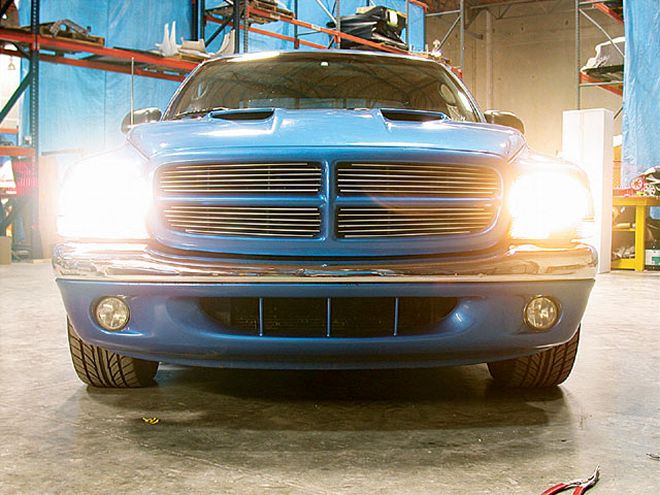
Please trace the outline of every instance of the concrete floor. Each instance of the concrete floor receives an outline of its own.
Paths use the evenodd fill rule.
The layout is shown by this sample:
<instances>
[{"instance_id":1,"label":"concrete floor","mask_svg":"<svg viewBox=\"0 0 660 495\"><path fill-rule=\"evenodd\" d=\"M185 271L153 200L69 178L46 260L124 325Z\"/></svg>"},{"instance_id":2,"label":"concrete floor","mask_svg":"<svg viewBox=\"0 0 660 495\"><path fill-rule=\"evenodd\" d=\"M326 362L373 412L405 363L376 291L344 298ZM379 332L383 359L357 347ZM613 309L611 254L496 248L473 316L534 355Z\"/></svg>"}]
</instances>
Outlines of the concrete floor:
<instances>
[{"instance_id":1,"label":"concrete floor","mask_svg":"<svg viewBox=\"0 0 660 495\"><path fill-rule=\"evenodd\" d=\"M552 483L588 475L600 463L603 479L590 494L660 493L660 463L646 455L660 452L660 277L655 274L612 273L599 278L584 323L584 333L575 371L563 387L549 392L507 392L492 388L485 366L415 371L367 372L256 372L162 367L157 377L160 386L146 390L102 391L86 388L77 380L70 365L64 327L64 312L48 264L18 264L0 268L0 494L45 493L196 493L429 494L538 494ZM147 425L141 417L160 417L158 425Z\"/></svg>"}]
</instances>

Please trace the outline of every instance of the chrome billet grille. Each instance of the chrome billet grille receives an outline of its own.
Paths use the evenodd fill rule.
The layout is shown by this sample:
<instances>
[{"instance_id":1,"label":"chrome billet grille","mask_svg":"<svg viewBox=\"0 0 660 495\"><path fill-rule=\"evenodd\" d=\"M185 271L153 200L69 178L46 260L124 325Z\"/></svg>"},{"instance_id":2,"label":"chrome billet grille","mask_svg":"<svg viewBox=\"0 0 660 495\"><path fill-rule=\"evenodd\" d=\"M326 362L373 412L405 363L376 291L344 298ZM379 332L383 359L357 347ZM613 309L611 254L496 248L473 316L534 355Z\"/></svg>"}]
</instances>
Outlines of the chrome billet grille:
<instances>
[{"instance_id":1,"label":"chrome billet grille","mask_svg":"<svg viewBox=\"0 0 660 495\"><path fill-rule=\"evenodd\" d=\"M494 222L496 215L496 208L490 205L485 206L401 207L387 207L383 206L365 207L360 206L339 208L337 215L337 235L341 238L364 238L462 235L479 233L487 229Z\"/></svg>"},{"instance_id":2,"label":"chrome billet grille","mask_svg":"<svg viewBox=\"0 0 660 495\"><path fill-rule=\"evenodd\" d=\"M247 237L269 237L312 238L318 236L320 232L321 220L320 210L316 207L291 207L217 206L171 205L164 210L164 218L171 229L186 233L206 235Z\"/></svg>"},{"instance_id":3,"label":"chrome billet grille","mask_svg":"<svg viewBox=\"0 0 660 495\"><path fill-rule=\"evenodd\" d=\"M314 194L319 192L321 185L321 167L319 163L297 163L290 163L216 164L180 164L167 167L160 172L159 179L159 188L162 195L173 195L246 194L270 194L285 193Z\"/></svg>"},{"instance_id":4,"label":"chrome billet grille","mask_svg":"<svg viewBox=\"0 0 660 495\"><path fill-rule=\"evenodd\" d=\"M370 163L345 163L338 166L337 175L337 189L339 194L351 195L410 196L465 198L487 198L496 197L500 190L500 182L497 172L490 168L475 166L432 164L392 164Z\"/></svg>"}]
</instances>

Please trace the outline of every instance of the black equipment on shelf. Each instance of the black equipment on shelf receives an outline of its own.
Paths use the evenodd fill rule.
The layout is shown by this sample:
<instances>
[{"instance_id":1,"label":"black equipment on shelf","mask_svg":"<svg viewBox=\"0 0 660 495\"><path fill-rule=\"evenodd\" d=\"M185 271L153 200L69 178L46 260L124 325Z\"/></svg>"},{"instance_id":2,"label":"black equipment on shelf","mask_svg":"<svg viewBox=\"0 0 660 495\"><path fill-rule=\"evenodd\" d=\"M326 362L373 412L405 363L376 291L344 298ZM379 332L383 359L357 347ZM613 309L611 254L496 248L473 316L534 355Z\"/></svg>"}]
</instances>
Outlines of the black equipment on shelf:
<instances>
[{"instance_id":1,"label":"black equipment on shelf","mask_svg":"<svg viewBox=\"0 0 660 495\"><path fill-rule=\"evenodd\" d=\"M340 30L344 33L378 43L381 43L401 49L406 50L407 46L401 37L403 30L407 28L407 19L405 15L395 10L380 6L376 6L366 10L358 9L358 14L340 17ZM340 48L345 49L357 48L364 49L364 45L342 38ZM336 29L335 22L329 22L326 27Z\"/></svg>"}]
</instances>

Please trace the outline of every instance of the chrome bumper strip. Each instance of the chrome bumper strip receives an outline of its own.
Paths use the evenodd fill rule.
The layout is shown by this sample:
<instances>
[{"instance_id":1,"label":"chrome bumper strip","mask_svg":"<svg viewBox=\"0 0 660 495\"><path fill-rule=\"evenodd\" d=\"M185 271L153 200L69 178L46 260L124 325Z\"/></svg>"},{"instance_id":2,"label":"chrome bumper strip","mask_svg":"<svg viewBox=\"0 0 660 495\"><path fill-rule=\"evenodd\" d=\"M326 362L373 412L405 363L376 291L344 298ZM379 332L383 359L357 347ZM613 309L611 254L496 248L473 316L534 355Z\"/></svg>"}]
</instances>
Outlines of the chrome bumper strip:
<instances>
[{"instance_id":1,"label":"chrome bumper strip","mask_svg":"<svg viewBox=\"0 0 660 495\"><path fill-rule=\"evenodd\" d=\"M441 258L421 261L417 260L386 262L367 261L359 266L338 263L304 264L296 265L280 263L269 264L246 261L218 261L170 256L150 249L146 244L67 243L56 245L52 264L59 279L117 282L198 283L448 283L471 282L511 282L594 279L596 273L597 255L592 246L578 245L567 248L542 248L531 245L516 246L503 253L485 256L473 260Z\"/></svg>"}]
</instances>

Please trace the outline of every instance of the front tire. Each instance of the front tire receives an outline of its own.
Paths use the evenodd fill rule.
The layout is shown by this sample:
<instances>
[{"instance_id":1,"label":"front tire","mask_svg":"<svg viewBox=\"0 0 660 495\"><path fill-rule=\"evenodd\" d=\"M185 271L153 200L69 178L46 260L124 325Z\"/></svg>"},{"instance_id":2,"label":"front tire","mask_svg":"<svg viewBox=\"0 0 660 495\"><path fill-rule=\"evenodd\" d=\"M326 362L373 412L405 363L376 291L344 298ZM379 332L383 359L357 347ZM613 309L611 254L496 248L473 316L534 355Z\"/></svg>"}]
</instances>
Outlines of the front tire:
<instances>
[{"instance_id":1,"label":"front tire","mask_svg":"<svg viewBox=\"0 0 660 495\"><path fill-rule=\"evenodd\" d=\"M580 332L579 326L576 333L568 342L529 356L497 362L488 363L490 374L498 385L514 388L541 388L557 386L566 380L570 374L576 358Z\"/></svg>"},{"instance_id":2,"label":"front tire","mask_svg":"<svg viewBox=\"0 0 660 495\"><path fill-rule=\"evenodd\" d=\"M159 363L124 356L97 346L83 342L78 335L67 317L68 339L70 352L74 369L82 382L91 386L102 388L137 388L154 385L153 379L157 371Z\"/></svg>"}]
</instances>

